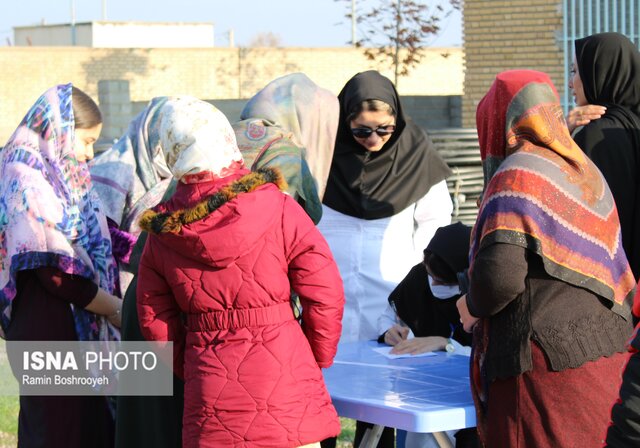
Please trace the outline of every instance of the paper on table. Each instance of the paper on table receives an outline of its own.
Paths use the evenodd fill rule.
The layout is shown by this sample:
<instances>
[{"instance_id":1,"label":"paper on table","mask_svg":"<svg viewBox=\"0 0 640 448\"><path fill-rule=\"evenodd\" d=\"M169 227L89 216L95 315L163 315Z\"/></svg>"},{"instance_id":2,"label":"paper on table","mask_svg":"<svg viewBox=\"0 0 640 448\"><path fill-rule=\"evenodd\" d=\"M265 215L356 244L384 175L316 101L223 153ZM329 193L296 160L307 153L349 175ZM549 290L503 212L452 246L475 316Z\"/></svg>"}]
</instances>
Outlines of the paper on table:
<instances>
[{"instance_id":1,"label":"paper on table","mask_svg":"<svg viewBox=\"0 0 640 448\"><path fill-rule=\"evenodd\" d=\"M425 357L432 356L436 356L436 354L432 352L428 352L414 355L410 354L391 354L390 351L394 348L390 346L388 347L379 347L371 348L375 351L390 359L409 358Z\"/></svg>"}]
</instances>

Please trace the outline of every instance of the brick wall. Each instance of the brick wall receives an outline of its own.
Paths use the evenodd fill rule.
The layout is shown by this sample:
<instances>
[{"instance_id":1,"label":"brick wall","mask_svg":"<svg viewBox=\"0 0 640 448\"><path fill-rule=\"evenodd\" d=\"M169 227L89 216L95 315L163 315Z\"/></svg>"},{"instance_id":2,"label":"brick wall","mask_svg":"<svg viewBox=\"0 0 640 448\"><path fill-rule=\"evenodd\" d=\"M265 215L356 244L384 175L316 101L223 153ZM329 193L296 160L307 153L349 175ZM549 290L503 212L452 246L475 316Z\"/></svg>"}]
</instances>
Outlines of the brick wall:
<instances>
[{"instance_id":1,"label":"brick wall","mask_svg":"<svg viewBox=\"0 0 640 448\"><path fill-rule=\"evenodd\" d=\"M479 101L489 88L497 73L511 69L533 69L548 72L562 97L563 79L563 57L561 41L563 23L561 1L557 0L465 0L463 16L463 34L465 57L465 73L462 121L464 127L475 127L475 110Z\"/></svg>"},{"instance_id":2,"label":"brick wall","mask_svg":"<svg viewBox=\"0 0 640 448\"><path fill-rule=\"evenodd\" d=\"M302 71L317 83L337 94L347 80L357 72L373 68L379 69L387 76L393 76L387 64L386 70L365 59L360 50L345 48L230 49L226 48L188 49L112 49L65 47L2 47L0 51L0 129L0 146L6 141L33 102L44 90L58 83L72 82L93 97L98 99L98 82L102 80L129 80L131 101L146 101L154 96L184 94L209 99L226 99L249 98L272 79L288 73ZM408 77L400 79L398 89L402 95L462 95L463 84L462 50L458 48L430 48L421 64Z\"/></svg>"}]
</instances>

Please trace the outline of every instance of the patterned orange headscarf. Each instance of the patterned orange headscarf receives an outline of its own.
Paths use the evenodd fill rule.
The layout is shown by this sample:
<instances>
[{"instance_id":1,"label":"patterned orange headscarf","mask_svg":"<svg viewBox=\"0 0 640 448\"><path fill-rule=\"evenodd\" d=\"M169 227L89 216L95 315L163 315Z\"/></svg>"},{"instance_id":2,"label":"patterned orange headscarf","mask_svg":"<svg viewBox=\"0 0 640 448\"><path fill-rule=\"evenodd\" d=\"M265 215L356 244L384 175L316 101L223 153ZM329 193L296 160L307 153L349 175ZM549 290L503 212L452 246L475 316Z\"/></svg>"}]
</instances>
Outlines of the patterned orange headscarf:
<instances>
[{"instance_id":1,"label":"patterned orange headscarf","mask_svg":"<svg viewBox=\"0 0 640 448\"><path fill-rule=\"evenodd\" d=\"M573 285L587 289L611 301L613 310L625 315L622 303L632 294L635 283L621 244L620 224L612 195L600 172L572 140L566 126L555 88L546 73L526 70L515 70L501 73L479 105L477 112L477 122L485 180L485 188L476 225L472 234L471 265L479 249L495 243L514 244L531 250L542 258L546 272L553 277Z\"/></svg>"}]
</instances>

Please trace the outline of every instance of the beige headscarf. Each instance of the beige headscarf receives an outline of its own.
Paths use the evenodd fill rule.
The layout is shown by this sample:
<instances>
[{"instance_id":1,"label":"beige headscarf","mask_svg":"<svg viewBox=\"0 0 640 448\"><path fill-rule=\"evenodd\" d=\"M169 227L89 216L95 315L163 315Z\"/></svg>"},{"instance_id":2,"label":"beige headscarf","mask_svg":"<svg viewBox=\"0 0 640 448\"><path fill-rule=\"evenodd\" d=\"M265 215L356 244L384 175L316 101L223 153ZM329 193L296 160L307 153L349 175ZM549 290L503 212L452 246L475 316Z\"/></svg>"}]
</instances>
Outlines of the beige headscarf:
<instances>
[{"instance_id":1,"label":"beige headscarf","mask_svg":"<svg viewBox=\"0 0 640 448\"><path fill-rule=\"evenodd\" d=\"M185 182L189 176L204 173L209 173L215 178L223 178L244 167L243 159L238 147L233 129L225 116L211 104L192 97L183 96L169 99L162 109L162 116L160 125L161 145L168 167L175 178Z\"/></svg>"}]
</instances>

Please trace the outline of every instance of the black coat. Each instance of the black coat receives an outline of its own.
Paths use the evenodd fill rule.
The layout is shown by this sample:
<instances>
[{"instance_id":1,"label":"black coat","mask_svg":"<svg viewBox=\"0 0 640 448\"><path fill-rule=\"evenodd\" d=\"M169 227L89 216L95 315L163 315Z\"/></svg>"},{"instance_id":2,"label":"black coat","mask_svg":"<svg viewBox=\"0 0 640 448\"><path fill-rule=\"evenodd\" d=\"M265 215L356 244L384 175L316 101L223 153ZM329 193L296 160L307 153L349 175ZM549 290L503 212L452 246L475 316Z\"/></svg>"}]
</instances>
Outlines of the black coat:
<instances>
[{"instance_id":1,"label":"black coat","mask_svg":"<svg viewBox=\"0 0 640 448\"><path fill-rule=\"evenodd\" d=\"M600 33L577 40L575 44L576 60L582 81L586 100L591 104L606 106L607 110L602 118L591 122L575 135L575 141L592 160L601 171L610 187L617 207L620 220L623 246L636 280L640 277L640 183L638 177L640 173L640 53L634 44L626 37L617 33Z\"/></svg>"}]
</instances>

